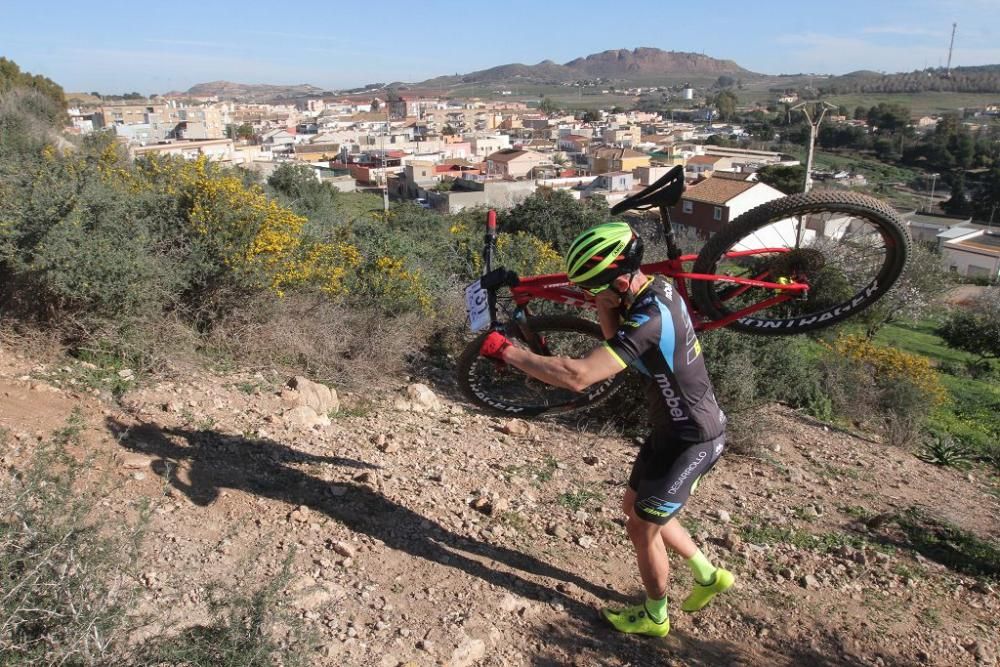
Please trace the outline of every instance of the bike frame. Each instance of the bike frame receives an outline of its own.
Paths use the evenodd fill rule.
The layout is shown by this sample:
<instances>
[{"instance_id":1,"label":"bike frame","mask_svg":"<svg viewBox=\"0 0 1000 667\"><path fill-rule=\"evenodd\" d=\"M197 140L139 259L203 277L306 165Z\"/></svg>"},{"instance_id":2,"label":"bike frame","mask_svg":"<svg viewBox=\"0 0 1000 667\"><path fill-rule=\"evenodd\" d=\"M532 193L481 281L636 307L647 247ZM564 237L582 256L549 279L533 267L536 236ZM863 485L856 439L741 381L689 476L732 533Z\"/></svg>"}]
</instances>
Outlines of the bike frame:
<instances>
[{"instance_id":1,"label":"bike frame","mask_svg":"<svg viewBox=\"0 0 1000 667\"><path fill-rule=\"evenodd\" d=\"M712 274L693 273L685 270L685 264L693 263L698 255L682 255L674 239L667 209L661 207L660 212L663 221L669 259L641 265L642 272L648 275L661 275L674 279L676 287L693 316L695 330L710 330L723 327L750 314L788 300L804 296L810 285L796 282L778 283L765 280L766 275L749 278ZM531 301L539 299L579 308L596 309L594 297L568 281L566 274L549 274L535 276L519 277L516 284L508 285L517 308L513 317L522 326ZM689 297L689 281L695 280L717 282L738 285L726 299L735 297L754 287L775 290L778 294L714 320L702 316ZM485 274L491 271L496 239L496 213L491 210L488 214L487 230L483 255ZM725 256L732 258L787 252L789 248L762 248L753 250L729 252ZM488 289L488 296L491 320L496 326L496 289Z\"/></svg>"},{"instance_id":2,"label":"bike frame","mask_svg":"<svg viewBox=\"0 0 1000 667\"><path fill-rule=\"evenodd\" d=\"M671 259L641 265L642 272L648 275L658 274L674 279L677 290L695 317L693 321L696 330L710 330L723 327L752 313L800 296L808 290L809 286L802 283L776 283L763 280L712 274L703 274L684 271L684 263L693 263L697 255L684 255L676 259ZM727 314L723 319L711 320L702 317L690 299L688 284L689 280L698 280L729 283L742 286L731 293L730 299L754 287L772 289L781 293L740 310ZM532 300L541 299L580 308L596 309L594 297L569 282L565 274L549 274L519 278L518 284L509 288L515 303L520 308L526 308ZM751 251L727 253L727 258L788 251L783 248L764 248Z\"/></svg>"}]
</instances>

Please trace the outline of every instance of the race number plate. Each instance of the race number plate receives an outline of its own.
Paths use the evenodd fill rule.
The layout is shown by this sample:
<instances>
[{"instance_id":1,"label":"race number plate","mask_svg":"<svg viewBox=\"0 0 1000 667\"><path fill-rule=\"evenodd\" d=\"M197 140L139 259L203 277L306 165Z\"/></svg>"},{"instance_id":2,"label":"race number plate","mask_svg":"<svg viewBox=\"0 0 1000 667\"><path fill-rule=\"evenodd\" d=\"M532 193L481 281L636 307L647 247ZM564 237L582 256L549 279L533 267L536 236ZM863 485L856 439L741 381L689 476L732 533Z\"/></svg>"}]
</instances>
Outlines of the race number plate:
<instances>
[{"instance_id":1,"label":"race number plate","mask_svg":"<svg viewBox=\"0 0 1000 667\"><path fill-rule=\"evenodd\" d=\"M486 290L482 288L479 279L466 288L465 293L469 324L471 331L476 332L480 331L486 328L490 325L490 317Z\"/></svg>"}]
</instances>

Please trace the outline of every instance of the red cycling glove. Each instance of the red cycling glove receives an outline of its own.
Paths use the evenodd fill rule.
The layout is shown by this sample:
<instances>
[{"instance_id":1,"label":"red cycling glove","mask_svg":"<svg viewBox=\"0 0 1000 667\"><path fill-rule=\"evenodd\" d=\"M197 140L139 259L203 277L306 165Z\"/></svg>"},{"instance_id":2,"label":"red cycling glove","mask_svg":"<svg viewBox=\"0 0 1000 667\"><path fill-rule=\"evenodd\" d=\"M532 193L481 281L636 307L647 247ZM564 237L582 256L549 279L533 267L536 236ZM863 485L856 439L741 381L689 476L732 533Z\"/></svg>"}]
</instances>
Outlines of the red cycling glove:
<instances>
[{"instance_id":1,"label":"red cycling glove","mask_svg":"<svg viewBox=\"0 0 1000 667\"><path fill-rule=\"evenodd\" d=\"M503 335L495 330L487 335L480 347L480 355L486 357L502 361L503 352L513 344Z\"/></svg>"}]
</instances>

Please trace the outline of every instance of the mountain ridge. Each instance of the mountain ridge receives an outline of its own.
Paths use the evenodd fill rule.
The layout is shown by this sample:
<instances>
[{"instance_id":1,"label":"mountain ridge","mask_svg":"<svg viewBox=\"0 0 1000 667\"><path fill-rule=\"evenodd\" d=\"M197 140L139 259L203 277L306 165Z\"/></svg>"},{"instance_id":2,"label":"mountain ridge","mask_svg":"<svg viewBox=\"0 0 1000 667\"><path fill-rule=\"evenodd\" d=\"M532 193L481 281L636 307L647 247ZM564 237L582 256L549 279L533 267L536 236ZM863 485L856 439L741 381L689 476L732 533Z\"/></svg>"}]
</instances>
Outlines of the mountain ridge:
<instances>
[{"instance_id":1,"label":"mountain ridge","mask_svg":"<svg viewBox=\"0 0 1000 667\"><path fill-rule=\"evenodd\" d=\"M708 76L733 75L746 77L761 76L740 66L732 60L717 59L701 54L677 51L666 51L652 47L640 47L633 49L612 49L576 58L562 64L547 58L534 65L519 63L509 63L467 73L441 76L418 82L396 82L391 86L445 88L471 84L532 83L547 84L564 83L593 78L621 80L627 81L632 78L682 78L687 75L704 77ZM276 96L291 97L329 92L310 84L284 85L258 84L243 84L220 80L196 84L184 92L172 91L163 96L216 96L227 99L257 99Z\"/></svg>"},{"instance_id":2,"label":"mountain ridge","mask_svg":"<svg viewBox=\"0 0 1000 667\"><path fill-rule=\"evenodd\" d=\"M262 84L243 84L220 80L196 84L185 92L171 91L163 96L216 96L222 99L257 101L300 98L310 96L363 93L377 95L387 89L431 89L441 93L479 86L496 86L565 85L583 81L630 86L674 85L688 80L696 85L708 85L720 76L748 80L784 77L753 72L728 59L720 59L697 53L665 50L652 47L639 47L634 49L611 49L573 59L561 64L547 58L535 64L509 63L462 74L444 75L417 82L398 81L387 84L376 84L333 92L307 83L288 85ZM824 76L823 87L830 92L903 92L913 88L913 78L917 73L884 74L873 70L859 70L845 74ZM992 92L999 89L996 80L1000 65L981 65L953 68L950 82L934 84L933 88L958 92Z\"/></svg>"}]
</instances>

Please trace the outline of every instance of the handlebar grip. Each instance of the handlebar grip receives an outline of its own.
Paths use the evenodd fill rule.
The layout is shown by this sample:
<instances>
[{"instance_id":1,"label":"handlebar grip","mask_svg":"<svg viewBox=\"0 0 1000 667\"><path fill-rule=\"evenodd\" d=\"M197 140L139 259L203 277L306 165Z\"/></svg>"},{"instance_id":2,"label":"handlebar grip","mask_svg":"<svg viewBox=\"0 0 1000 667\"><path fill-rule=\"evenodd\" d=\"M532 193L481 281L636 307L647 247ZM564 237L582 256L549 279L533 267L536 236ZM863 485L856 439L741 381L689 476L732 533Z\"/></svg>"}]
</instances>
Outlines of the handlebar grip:
<instances>
[{"instance_id":1,"label":"handlebar grip","mask_svg":"<svg viewBox=\"0 0 1000 667\"><path fill-rule=\"evenodd\" d=\"M497 225L497 220L496 211L492 209L488 211L487 218L487 229L490 234L495 233Z\"/></svg>"},{"instance_id":2,"label":"handlebar grip","mask_svg":"<svg viewBox=\"0 0 1000 667\"><path fill-rule=\"evenodd\" d=\"M519 285L519 275L514 271L508 270L501 267L484 274L481 278L480 283L483 288L488 290L492 290L502 286L513 287Z\"/></svg>"}]
</instances>

